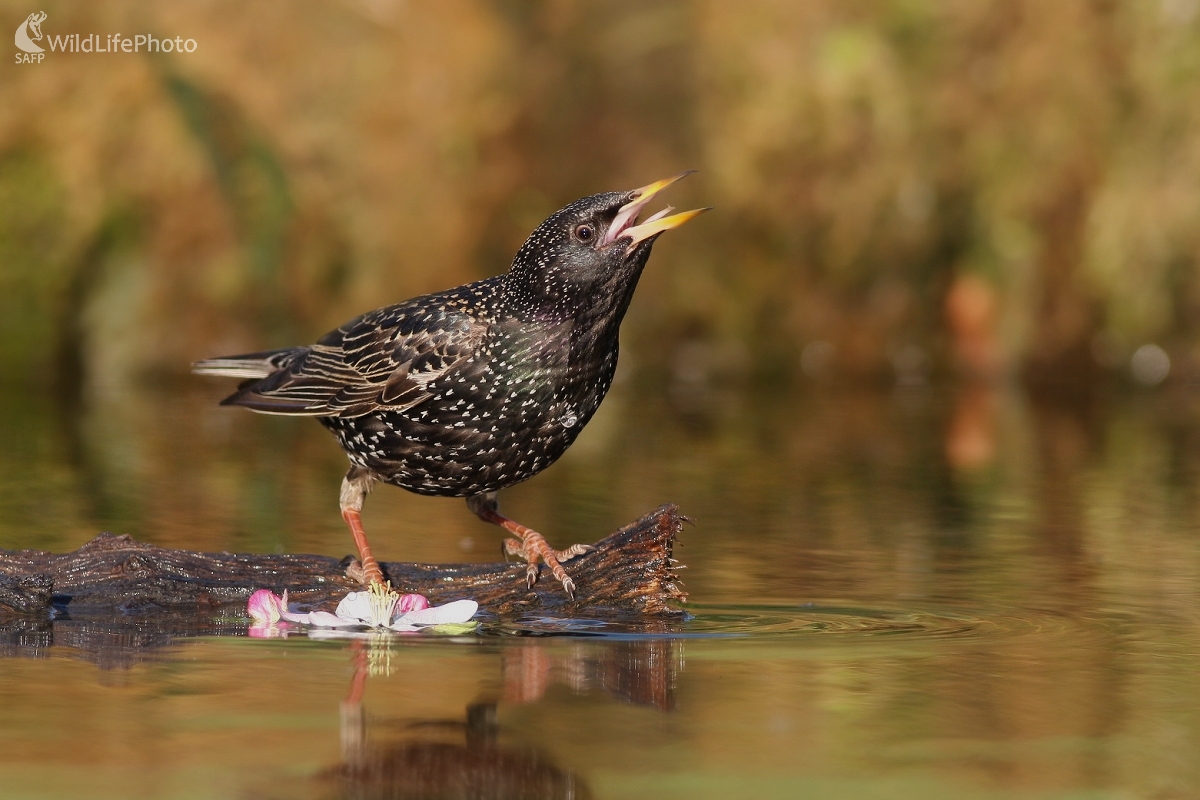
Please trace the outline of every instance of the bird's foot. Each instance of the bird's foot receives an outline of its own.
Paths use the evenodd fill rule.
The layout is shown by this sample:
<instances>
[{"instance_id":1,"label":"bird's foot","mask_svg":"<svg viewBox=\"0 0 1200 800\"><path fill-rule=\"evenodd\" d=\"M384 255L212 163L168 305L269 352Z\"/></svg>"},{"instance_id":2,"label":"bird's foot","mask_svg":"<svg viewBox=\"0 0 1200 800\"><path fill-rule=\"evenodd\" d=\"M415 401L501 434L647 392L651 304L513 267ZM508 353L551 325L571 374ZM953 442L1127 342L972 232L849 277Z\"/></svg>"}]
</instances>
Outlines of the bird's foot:
<instances>
[{"instance_id":1,"label":"bird's foot","mask_svg":"<svg viewBox=\"0 0 1200 800\"><path fill-rule=\"evenodd\" d=\"M538 558L542 560L561 584L570 598L575 599L575 584L560 562L569 560L595 549L592 545L576 544L561 551L552 549L542 535L526 528L523 539L507 538L504 543L505 553L523 558L527 561L526 575L527 585L532 588L538 577Z\"/></svg>"},{"instance_id":2,"label":"bird's foot","mask_svg":"<svg viewBox=\"0 0 1200 800\"><path fill-rule=\"evenodd\" d=\"M361 562L359 560L347 557L349 562L345 566L344 573L350 580L361 583L365 585L369 585L366 574Z\"/></svg>"},{"instance_id":3,"label":"bird's foot","mask_svg":"<svg viewBox=\"0 0 1200 800\"><path fill-rule=\"evenodd\" d=\"M362 585L364 589L369 589L373 584L385 585L386 580L376 562L375 567L375 573L363 566L363 562L351 555L347 555L340 561L344 574L348 579Z\"/></svg>"}]
</instances>

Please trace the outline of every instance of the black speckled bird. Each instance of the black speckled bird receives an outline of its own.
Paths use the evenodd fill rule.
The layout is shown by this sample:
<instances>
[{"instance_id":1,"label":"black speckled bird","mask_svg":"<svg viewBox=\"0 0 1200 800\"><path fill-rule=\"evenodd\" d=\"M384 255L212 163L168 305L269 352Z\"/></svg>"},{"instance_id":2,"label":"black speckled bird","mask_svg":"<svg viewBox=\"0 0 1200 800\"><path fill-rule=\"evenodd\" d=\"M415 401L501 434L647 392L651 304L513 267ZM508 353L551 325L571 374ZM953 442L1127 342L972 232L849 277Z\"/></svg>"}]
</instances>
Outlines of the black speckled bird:
<instances>
[{"instance_id":1,"label":"black speckled bird","mask_svg":"<svg viewBox=\"0 0 1200 800\"><path fill-rule=\"evenodd\" d=\"M592 417L610 387L617 364L619 328L657 235L691 220L707 208L672 214L670 206L640 223L637 216L655 195L687 173L630 191L599 194L570 203L541 223L517 252L509 273L369 312L328 333L312 345L206 360L194 365L195 372L248 379L224 403L266 413L314 416L334 434L352 462L341 488L341 511L355 538L366 583L382 582L382 573L367 543L360 516L365 495L378 482L390 483L421 494L465 497L472 512L516 536L505 540L505 552L525 558L530 587L537 578L539 557L572 597L576 586L560 563L591 549L581 544L556 552L540 534L500 514L495 493L543 471L564 453Z\"/></svg>"}]
</instances>

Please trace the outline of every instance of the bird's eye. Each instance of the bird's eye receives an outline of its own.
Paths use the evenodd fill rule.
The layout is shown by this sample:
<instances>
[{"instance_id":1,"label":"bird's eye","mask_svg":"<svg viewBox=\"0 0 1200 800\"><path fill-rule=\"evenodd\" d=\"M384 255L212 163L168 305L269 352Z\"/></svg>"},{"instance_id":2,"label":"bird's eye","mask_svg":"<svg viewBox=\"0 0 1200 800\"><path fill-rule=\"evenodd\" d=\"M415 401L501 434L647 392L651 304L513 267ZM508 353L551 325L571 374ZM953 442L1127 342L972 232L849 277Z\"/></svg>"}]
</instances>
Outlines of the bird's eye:
<instances>
[{"instance_id":1,"label":"bird's eye","mask_svg":"<svg viewBox=\"0 0 1200 800\"><path fill-rule=\"evenodd\" d=\"M590 242L595 237L595 230L593 226L589 224L581 224L575 228L574 233L575 237L580 241L584 243Z\"/></svg>"}]
</instances>

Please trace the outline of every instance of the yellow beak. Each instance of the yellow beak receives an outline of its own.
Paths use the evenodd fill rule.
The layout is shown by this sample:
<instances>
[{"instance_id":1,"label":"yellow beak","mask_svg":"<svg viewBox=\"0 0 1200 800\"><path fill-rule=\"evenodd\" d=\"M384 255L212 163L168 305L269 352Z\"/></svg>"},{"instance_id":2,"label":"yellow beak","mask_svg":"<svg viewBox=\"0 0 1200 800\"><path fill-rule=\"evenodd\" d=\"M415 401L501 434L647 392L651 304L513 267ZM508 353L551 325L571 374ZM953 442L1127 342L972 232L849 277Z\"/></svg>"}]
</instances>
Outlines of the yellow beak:
<instances>
[{"instance_id":1,"label":"yellow beak","mask_svg":"<svg viewBox=\"0 0 1200 800\"><path fill-rule=\"evenodd\" d=\"M673 209L669 207L659 212L640 224L636 224L637 216L653 197L672 184L692 173L693 169L674 176L657 181L633 191L633 200L621 207L608 229L601 244L605 245L620 239L628 238L632 240L628 247L629 251L639 243L662 232L679 226L710 209L704 208L686 211L667 216Z\"/></svg>"}]
</instances>

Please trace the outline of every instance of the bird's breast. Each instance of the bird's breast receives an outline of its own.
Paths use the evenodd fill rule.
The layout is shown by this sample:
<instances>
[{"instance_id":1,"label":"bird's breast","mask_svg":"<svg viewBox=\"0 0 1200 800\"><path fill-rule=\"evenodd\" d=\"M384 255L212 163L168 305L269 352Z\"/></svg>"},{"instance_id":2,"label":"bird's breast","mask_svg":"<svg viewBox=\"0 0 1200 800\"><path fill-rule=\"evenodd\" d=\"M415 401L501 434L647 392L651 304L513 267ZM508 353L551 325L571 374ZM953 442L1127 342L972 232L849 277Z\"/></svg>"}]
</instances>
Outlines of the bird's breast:
<instances>
[{"instance_id":1,"label":"bird's breast","mask_svg":"<svg viewBox=\"0 0 1200 800\"><path fill-rule=\"evenodd\" d=\"M546 336L508 335L486 343L462 363L425 387L428 398L413 408L395 412L383 411L363 418L339 432L336 424L331 426L346 445L347 437L355 437L354 446L345 449L385 480L421 493L460 496L496 491L531 477L557 460L566 451L595 412L608 389L615 366L615 352L580 361L572 359L569 346Z\"/></svg>"}]
</instances>

